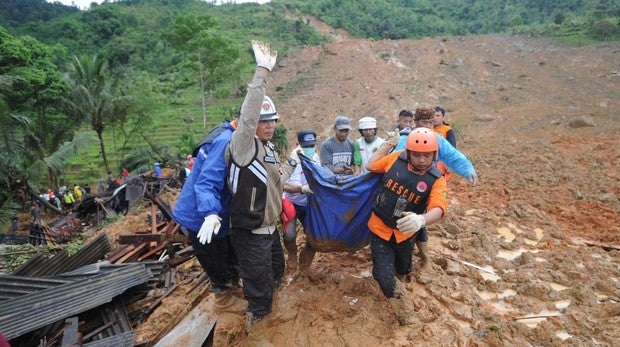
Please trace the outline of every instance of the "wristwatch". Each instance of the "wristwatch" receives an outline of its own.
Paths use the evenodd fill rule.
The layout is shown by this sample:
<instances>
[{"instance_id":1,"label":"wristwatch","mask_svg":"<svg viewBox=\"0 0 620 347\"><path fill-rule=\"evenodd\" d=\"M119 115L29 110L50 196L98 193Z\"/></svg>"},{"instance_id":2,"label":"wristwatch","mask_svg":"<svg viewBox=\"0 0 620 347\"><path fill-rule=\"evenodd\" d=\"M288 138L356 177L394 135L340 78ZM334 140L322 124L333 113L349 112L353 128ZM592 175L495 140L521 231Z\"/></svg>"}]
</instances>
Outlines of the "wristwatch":
<instances>
[{"instance_id":1,"label":"wristwatch","mask_svg":"<svg viewBox=\"0 0 620 347\"><path fill-rule=\"evenodd\" d=\"M297 165L297 161L292 158L288 158L288 162L291 166L295 167Z\"/></svg>"}]
</instances>

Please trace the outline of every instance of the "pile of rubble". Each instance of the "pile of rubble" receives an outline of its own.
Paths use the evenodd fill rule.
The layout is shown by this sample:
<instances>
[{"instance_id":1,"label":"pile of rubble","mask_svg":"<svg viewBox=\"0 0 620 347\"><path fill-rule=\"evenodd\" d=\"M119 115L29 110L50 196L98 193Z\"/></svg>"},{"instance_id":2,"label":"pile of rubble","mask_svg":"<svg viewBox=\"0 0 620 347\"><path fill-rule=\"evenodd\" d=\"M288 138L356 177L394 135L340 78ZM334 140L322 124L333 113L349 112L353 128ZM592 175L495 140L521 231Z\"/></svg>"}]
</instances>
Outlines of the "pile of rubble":
<instances>
[{"instance_id":1,"label":"pile of rubble","mask_svg":"<svg viewBox=\"0 0 620 347\"><path fill-rule=\"evenodd\" d=\"M129 230L114 241L119 246L113 247L106 233L95 235L77 254L69 255L68 250L62 250L49 257L38 252L10 275L0 275L0 331L13 346L42 346L73 345L96 346L135 346L135 335L133 329L143 323L165 298L179 286L175 269L193 257L193 250L185 235L181 234L179 225L172 221L170 207L158 196L161 192L177 185L173 177L155 180L146 176L132 179L113 192L90 197L82 202L74 212L43 228L44 242L56 244L64 242L81 230L81 224L98 224L107 217L125 213L141 199L150 199L149 226L147 230ZM185 280L202 298L208 291L208 279L198 273ZM141 345L151 345L157 341L143 341Z\"/></svg>"}]
</instances>

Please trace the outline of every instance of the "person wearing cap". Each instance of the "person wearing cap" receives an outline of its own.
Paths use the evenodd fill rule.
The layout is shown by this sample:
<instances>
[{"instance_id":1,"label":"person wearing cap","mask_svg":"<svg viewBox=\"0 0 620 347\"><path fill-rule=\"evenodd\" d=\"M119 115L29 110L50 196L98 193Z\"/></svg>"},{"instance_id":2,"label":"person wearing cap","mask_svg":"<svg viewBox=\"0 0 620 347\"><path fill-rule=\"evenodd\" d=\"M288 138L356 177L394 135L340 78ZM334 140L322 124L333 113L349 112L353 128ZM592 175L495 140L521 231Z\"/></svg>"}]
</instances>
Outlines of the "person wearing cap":
<instances>
[{"instance_id":1,"label":"person wearing cap","mask_svg":"<svg viewBox=\"0 0 620 347\"><path fill-rule=\"evenodd\" d=\"M354 145L352 140L348 138L349 132L351 128L351 124L349 118L345 116L336 116L334 126L334 135L322 143L320 149L320 159L321 165L330 169L333 173L349 175L353 174L353 159Z\"/></svg>"},{"instance_id":2,"label":"person wearing cap","mask_svg":"<svg viewBox=\"0 0 620 347\"><path fill-rule=\"evenodd\" d=\"M308 202L307 194L313 193L309 187L303 171L301 165L298 165L284 185L285 197L289 199L293 204L296 214L296 219L300 221L304 230L306 227L305 223L306 209ZM294 269L297 267L297 246L296 242L297 232L294 218L285 228L285 232L283 238L283 242L287 252L287 264L289 268ZM315 152L316 144L316 134L313 130L303 129L297 132L298 144L301 148L303 155L310 159L317 164L320 162L319 155ZM307 242L306 243L299 254L300 264L300 268L305 268L310 265L315 252Z\"/></svg>"},{"instance_id":3,"label":"person wearing cap","mask_svg":"<svg viewBox=\"0 0 620 347\"><path fill-rule=\"evenodd\" d=\"M354 142L354 161L356 174L360 174L368 172L366 165L370 156L386 141L377 135L377 122L375 118L371 117L362 117L358 123L358 129L362 137L358 139Z\"/></svg>"},{"instance_id":4,"label":"person wearing cap","mask_svg":"<svg viewBox=\"0 0 620 347\"><path fill-rule=\"evenodd\" d=\"M279 158L272 142L279 116L272 100L265 96L266 78L276 62L277 52L270 49L269 44L253 40L252 47L257 65L253 78L247 88L247 93L241 109L237 130L233 134L226 152L226 162L228 166L228 186L232 193L230 215L231 240L237 254L243 286L243 293L248 302L247 313L247 328L260 321L272 311L273 293L282 277L284 270L284 258L279 235L276 228L282 209L283 184L286 182L298 163L297 149L293 150L289 158L282 163Z\"/></svg>"}]
</instances>

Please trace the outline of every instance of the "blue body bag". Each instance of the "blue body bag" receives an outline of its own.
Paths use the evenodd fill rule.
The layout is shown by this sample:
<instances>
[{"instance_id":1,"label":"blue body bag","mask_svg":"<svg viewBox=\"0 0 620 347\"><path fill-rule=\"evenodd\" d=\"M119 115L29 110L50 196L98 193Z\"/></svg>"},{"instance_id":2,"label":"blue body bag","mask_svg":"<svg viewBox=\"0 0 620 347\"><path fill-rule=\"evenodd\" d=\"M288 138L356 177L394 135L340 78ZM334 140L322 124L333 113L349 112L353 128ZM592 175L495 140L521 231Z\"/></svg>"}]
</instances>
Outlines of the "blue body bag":
<instances>
[{"instance_id":1,"label":"blue body bag","mask_svg":"<svg viewBox=\"0 0 620 347\"><path fill-rule=\"evenodd\" d=\"M351 251L363 248L369 243L371 233L367 225L378 189L381 175L370 173L359 175L336 175L326 168L319 166L303 155L299 155L304 174L314 194L309 194L305 220L307 240L314 250L323 252L342 251Z\"/></svg>"}]
</instances>

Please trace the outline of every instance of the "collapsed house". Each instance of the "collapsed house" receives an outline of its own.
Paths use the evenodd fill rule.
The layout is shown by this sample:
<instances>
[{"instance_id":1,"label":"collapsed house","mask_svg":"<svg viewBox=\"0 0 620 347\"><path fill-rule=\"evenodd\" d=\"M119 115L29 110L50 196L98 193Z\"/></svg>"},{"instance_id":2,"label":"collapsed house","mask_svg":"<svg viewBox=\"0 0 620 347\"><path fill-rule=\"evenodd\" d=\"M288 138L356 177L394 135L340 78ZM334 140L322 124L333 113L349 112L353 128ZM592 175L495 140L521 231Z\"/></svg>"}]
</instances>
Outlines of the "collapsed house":
<instances>
[{"instance_id":1,"label":"collapsed house","mask_svg":"<svg viewBox=\"0 0 620 347\"><path fill-rule=\"evenodd\" d=\"M116 242L119 246L113 249L107 235L102 233L92 237L86 245L75 254L71 255L65 249L49 257L38 252L10 275L0 275L0 331L12 346L63 346L67 345L100 346L136 346L133 329L143 323L165 298L177 288L175 272L177 267L193 257L193 250L185 235L180 232L180 227L172 219L170 206L158 197L161 192L176 185L175 179L154 179L147 176L133 178L114 191L84 199L74 212L45 227L41 236L46 243L63 243L81 230L81 224L99 225L106 217L127 213L141 198L150 200L151 210L147 218L150 227L146 230L133 230L119 236ZM196 298L203 298L209 286L205 275L192 278L194 288L199 292ZM163 337L171 326L162 331L158 337ZM154 341L141 342L141 345L153 345Z\"/></svg>"}]
</instances>

